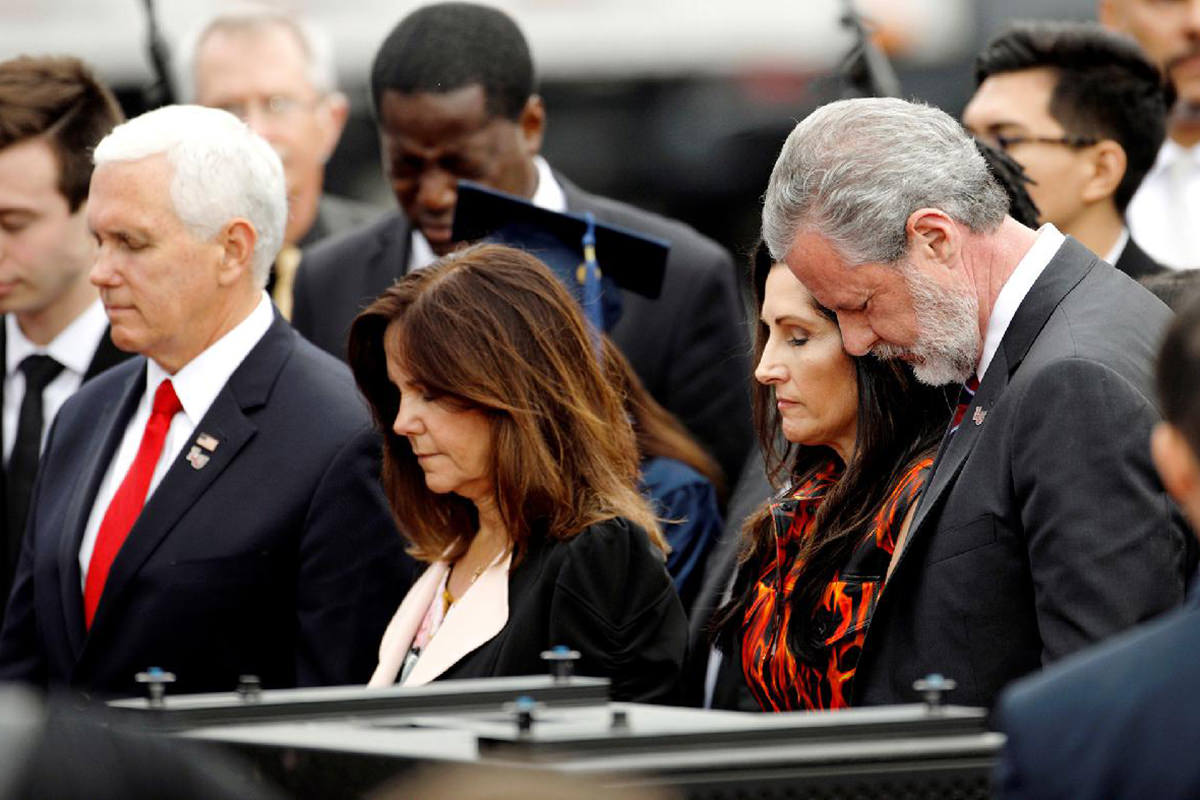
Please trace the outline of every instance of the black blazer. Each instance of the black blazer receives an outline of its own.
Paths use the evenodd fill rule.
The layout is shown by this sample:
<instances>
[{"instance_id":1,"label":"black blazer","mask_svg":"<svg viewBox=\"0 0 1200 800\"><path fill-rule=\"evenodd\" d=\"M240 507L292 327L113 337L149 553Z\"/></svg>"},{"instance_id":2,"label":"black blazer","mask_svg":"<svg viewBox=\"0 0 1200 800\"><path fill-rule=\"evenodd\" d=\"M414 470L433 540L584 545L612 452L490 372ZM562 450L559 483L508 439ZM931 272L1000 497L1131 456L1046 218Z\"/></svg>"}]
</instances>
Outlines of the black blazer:
<instances>
[{"instance_id":1,"label":"black blazer","mask_svg":"<svg viewBox=\"0 0 1200 800\"><path fill-rule=\"evenodd\" d=\"M653 300L622 290L622 316L610 333L653 397L682 421L717 460L732 484L752 444L748 383L750 371L746 327L736 283L736 272L727 251L684 224L581 190L556 173L571 212L591 211L597 220L649 234L672 242L661 298ZM408 270L412 226L401 212L395 211L363 228L306 250L295 279L293 325L308 339L330 353L344 359L348 332L355 315Z\"/></svg>"},{"instance_id":2,"label":"black blazer","mask_svg":"<svg viewBox=\"0 0 1200 800\"><path fill-rule=\"evenodd\" d=\"M0 555L0 603L6 601L11 590L12 578L18 560L22 531L9 531L6 508L8 469L0 458L0 536L0 545L4 548ZM115 348L107 328L83 377L84 383L107 369L129 358L130 354ZM0 315L0 409L4 401L4 376L7 372L6 331L4 315ZM0 608L0 622L3 618L3 610ZM0 442L2 442L2 431L0 431Z\"/></svg>"},{"instance_id":3,"label":"black blazer","mask_svg":"<svg viewBox=\"0 0 1200 800\"><path fill-rule=\"evenodd\" d=\"M219 441L207 463L194 467L184 447L147 503L115 559L90 632L84 626L78 549L98 488L145 387L145 359L136 357L89 382L65 404L53 425L32 502L28 528L0 642L0 677L111 694L136 694L135 673L157 665L178 675L177 692L231 690L241 673L257 674L266 687L357 683L369 677L377 642L411 575L378 481L380 444L346 367L302 340L279 316L224 386L195 430Z\"/></svg>"},{"instance_id":4,"label":"black blazer","mask_svg":"<svg viewBox=\"0 0 1200 800\"><path fill-rule=\"evenodd\" d=\"M1165 272L1169 270L1151 258L1131 237L1114 265L1118 269L1136 280L1147 276Z\"/></svg>"},{"instance_id":5,"label":"black blazer","mask_svg":"<svg viewBox=\"0 0 1200 800\"><path fill-rule=\"evenodd\" d=\"M622 518L614 518L591 526L565 543L534 535L521 562L506 573L503 562L485 571L452 608L409 679L408 685L421 685L429 680L546 674L547 666L540 654L560 644L581 652L576 674L611 678L611 697L616 700L660 703L677 701L687 641L686 617L659 552L653 548L645 532ZM393 684L429 602L441 602L434 594L447 569L443 561L432 565L394 616L380 649L380 664L371 685Z\"/></svg>"},{"instance_id":6,"label":"black blazer","mask_svg":"<svg viewBox=\"0 0 1200 800\"><path fill-rule=\"evenodd\" d=\"M1200 759L1196 759L1196 746L1200 739L1200 706L1195 689L1200 682L1200 598L1194 592L1186 607L1061 663L1010 688L1000 700L996 723L1008 738L996 770L996 786L1002 798L1025 799L1099 800L1103 798L1185 799L1200 796Z\"/></svg>"},{"instance_id":7,"label":"black blazer","mask_svg":"<svg viewBox=\"0 0 1200 800\"><path fill-rule=\"evenodd\" d=\"M1021 303L958 431L940 453L910 529L910 538L877 605L855 677L855 704L913 702L912 682L929 673L939 672L958 682L951 702L988 707L1009 681L1180 604L1191 551L1184 523L1161 486L1149 456L1149 433L1159 417L1151 392L1151 371L1161 333L1171 312L1151 294L1069 237Z\"/></svg>"}]
</instances>

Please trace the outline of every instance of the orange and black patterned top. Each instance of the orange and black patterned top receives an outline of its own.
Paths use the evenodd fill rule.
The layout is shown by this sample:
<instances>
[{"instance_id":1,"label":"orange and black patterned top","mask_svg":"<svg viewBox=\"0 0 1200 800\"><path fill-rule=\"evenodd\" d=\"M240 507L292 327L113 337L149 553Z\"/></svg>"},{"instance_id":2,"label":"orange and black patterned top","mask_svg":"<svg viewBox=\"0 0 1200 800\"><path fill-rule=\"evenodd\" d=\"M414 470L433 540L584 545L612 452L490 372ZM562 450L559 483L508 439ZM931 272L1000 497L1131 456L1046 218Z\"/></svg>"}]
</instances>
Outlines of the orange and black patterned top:
<instances>
[{"instance_id":1,"label":"orange and black patterned top","mask_svg":"<svg viewBox=\"0 0 1200 800\"><path fill-rule=\"evenodd\" d=\"M869 623L877 601L904 517L919 495L933 460L929 458L916 463L897 483L845 567L828 584L804 634L823 645L820 652L829 654L816 663L796 658L786 643L793 609L790 600L802 566L797 557L801 541L812 533L812 524L820 503L839 476L840 465L829 463L770 507L777 545L775 555L760 566L743 621L741 649L743 673L752 695L764 711L818 710L849 707L851 683Z\"/></svg>"}]
</instances>

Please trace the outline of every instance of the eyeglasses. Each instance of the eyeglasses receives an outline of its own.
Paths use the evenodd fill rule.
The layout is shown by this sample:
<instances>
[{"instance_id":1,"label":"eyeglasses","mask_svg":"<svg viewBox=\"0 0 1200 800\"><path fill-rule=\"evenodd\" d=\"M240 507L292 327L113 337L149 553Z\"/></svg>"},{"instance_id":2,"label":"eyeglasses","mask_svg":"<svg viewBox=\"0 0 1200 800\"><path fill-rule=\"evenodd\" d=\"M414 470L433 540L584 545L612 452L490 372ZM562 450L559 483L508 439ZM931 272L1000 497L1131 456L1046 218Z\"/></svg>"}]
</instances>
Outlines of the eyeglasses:
<instances>
[{"instance_id":1,"label":"eyeglasses","mask_svg":"<svg viewBox=\"0 0 1200 800\"><path fill-rule=\"evenodd\" d=\"M1074 149L1092 146L1098 143L1099 139L1087 136L1073 136L1067 135L1054 137L1050 136L1015 135L993 134L984 139L1003 151L1008 152L1011 147L1025 143L1037 143L1061 145Z\"/></svg>"},{"instance_id":2,"label":"eyeglasses","mask_svg":"<svg viewBox=\"0 0 1200 800\"><path fill-rule=\"evenodd\" d=\"M253 111L269 119L282 120L292 117L299 112L312 110L321 100L306 101L286 95L271 95L265 98L239 102L231 102L222 104L218 107L238 117L244 121L248 120Z\"/></svg>"}]
</instances>

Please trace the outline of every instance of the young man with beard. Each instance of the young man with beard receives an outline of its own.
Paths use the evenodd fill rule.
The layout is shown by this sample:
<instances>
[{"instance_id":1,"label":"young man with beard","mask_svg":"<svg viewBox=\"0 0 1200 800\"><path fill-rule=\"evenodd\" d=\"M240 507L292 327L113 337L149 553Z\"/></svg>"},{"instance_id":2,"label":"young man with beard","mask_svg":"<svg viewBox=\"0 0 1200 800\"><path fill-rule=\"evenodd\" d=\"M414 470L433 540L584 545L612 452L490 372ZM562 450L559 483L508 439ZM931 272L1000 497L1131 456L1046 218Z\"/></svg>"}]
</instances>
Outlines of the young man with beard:
<instances>
[{"instance_id":1,"label":"young man with beard","mask_svg":"<svg viewBox=\"0 0 1200 800\"><path fill-rule=\"evenodd\" d=\"M1170 313L1155 297L1050 224L1034 232L1006 215L1006 199L963 127L939 110L894 99L860 99L824 105L795 128L776 163L766 194L762 231L775 259L784 260L819 302L836 312L847 352L903 358L927 384L963 383L960 406L879 604L859 662L854 699L858 705L916 700L912 682L937 671L958 682L953 702L988 706L1008 681L1180 603L1190 552L1182 523L1153 470L1147 442L1158 416L1149 387L1153 352Z\"/></svg>"}]
</instances>

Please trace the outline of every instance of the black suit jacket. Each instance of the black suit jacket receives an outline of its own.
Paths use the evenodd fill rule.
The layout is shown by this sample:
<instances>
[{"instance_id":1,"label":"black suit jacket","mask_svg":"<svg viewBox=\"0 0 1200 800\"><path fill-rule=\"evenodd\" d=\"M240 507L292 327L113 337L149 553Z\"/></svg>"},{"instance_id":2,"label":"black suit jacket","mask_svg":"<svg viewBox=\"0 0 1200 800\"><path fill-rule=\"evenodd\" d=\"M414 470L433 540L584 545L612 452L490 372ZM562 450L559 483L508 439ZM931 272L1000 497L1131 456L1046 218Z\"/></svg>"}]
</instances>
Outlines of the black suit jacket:
<instances>
[{"instance_id":1,"label":"black suit jacket","mask_svg":"<svg viewBox=\"0 0 1200 800\"><path fill-rule=\"evenodd\" d=\"M1200 682L1200 597L1193 594L1186 607L1014 685L1000 700L996 723L1008 738L995 775L1000 797L1024 800L1059 798L1066 800L1099 800L1103 798L1153 798L1167 800L1200 797L1200 760L1195 755L1200 736L1200 706L1195 689Z\"/></svg>"},{"instance_id":2,"label":"black suit jacket","mask_svg":"<svg viewBox=\"0 0 1200 800\"><path fill-rule=\"evenodd\" d=\"M84 627L79 547L97 490L145 387L145 360L138 357L92 380L67 402L53 424L34 494L26 536L0 642L0 677L113 694L136 694L135 673L153 665L175 672L179 691L231 690L242 673L257 674L266 687L358 683L370 676L377 642L411 575L377 478L381 447L345 367L302 340L279 316L269 330L235 371L197 427L193 443L204 433L219 440L207 464L194 468L185 445L144 508L115 559L90 632Z\"/></svg>"},{"instance_id":3,"label":"black suit jacket","mask_svg":"<svg viewBox=\"0 0 1200 800\"><path fill-rule=\"evenodd\" d=\"M752 444L748 386L750 368L745 324L737 289L735 269L726 250L684 224L582 191L557 174L571 212L591 211L598 220L668 240L672 244L661 295L656 301L622 290L622 316L610 333L654 398L677 417L715 457L732 484ZM396 211L351 234L324 242L305 253L295 280L293 324L305 336L326 351L344 359L348 332L355 315L408 270L412 226L400 211Z\"/></svg>"},{"instance_id":4,"label":"black suit jacket","mask_svg":"<svg viewBox=\"0 0 1200 800\"><path fill-rule=\"evenodd\" d=\"M666 703L677 699L687 640L687 620L659 552L653 548L645 531L618 517L594 524L565 543L538 534L532 537L522 558L505 575L502 563L484 575L456 603L423 653L408 682L417 686L430 680L546 674L547 666L540 653L562 644L582 654L575 668L577 674L610 678L613 700ZM435 591L445 573L445 564L434 564L413 589L413 596L398 610L380 649L381 666L374 680L393 681L430 602L441 602Z\"/></svg>"},{"instance_id":5,"label":"black suit jacket","mask_svg":"<svg viewBox=\"0 0 1200 800\"><path fill-rule=\"evenodd\" d=\"M1162 273L1168 270L1149 256L1131 237L1114 265L1114 267L1136 280L1151 275Z\"/></svg>"},{"instance_id":6,"label":"black suit jacket","mask_svg":"<svg viewBox=\"0 0 1200 800\"><path fill-rule=\"evenodd\" d=\"M940 672L958 682L951 702L988 707L1009 681L1181 603L1190 549L1185 525L1161 487L1149 455L1149 433L1159 417L1150 389L1152 364L1170 312L1158 299L1069 238L1034 284L1017 311L957 433L944 446L911 525L908 542L879 601L855 676L856 703L875 704L915 701L911 683L929 673Z\"/></svg>"},{"instance_id":7,"label":"black suit jacket","mask_svg":"<svg viewBox=\"0 0 1200 800\"><path fill-rule=\"evenodd\" d=\"M23 531L9 531L6 505L8 472L7 467L0 458L0 531L3 537L0 541L4 549L0 556L0 603L6 601L11 590L12 578L16 568ZM107 369L129 358L130 354L115 348L107 328L83 377L84 383ZM0 409L4 401L4 376L7 372L6 331L4 316L0 314ZM0 623L3 619L3 610L0 608Z\"/></svg>"}]
</instances>

